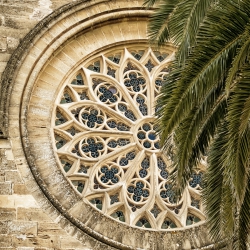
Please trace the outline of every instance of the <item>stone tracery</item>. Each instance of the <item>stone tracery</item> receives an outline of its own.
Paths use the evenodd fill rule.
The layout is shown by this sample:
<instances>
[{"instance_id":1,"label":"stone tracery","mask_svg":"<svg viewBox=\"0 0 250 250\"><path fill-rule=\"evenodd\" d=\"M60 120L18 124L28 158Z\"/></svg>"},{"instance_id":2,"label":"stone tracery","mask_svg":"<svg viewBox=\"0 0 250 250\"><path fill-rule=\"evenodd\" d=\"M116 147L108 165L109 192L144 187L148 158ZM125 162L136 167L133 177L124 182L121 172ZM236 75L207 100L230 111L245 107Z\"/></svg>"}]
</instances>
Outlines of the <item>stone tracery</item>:
<instances>
[{"instance_id":1,"label":"stone tracery","mask_svg":"<svg viewBox=\"0 0 250 250\"><path fill-rule=\"evenodd\" d=\"M115 219L133 226L163 230L191 225L203 219L202 207L200 203L200 193L202 174L199 170L193 174L188 187L185 191L181 200L177 204L174 196L174 192L168 178L171 173L171 160L162 154L159 148L159 139L153 124L155 108L155 101L164 80L169 72L165 65L169 57L169 53L156 51L144 47L135 49L129 47L110 53L103 53L88 61L74 74L73 78L66 81L56 107L55 126L54 130L58 157L61 168L78 193L99 210Z\"/></svg>"}]
</instances>

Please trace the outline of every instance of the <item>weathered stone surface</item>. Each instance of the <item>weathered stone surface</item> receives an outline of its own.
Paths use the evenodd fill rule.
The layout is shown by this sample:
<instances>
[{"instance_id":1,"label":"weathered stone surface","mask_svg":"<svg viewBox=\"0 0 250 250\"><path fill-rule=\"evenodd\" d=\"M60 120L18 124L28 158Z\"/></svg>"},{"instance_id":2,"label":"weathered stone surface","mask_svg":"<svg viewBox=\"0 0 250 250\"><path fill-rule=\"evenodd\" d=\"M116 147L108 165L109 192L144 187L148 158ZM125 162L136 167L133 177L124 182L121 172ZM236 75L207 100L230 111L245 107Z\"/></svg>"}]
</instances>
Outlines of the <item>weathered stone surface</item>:
<instances>
[{"instance_id":1,"label":"weathered stone surface","mask_svg":"<svg viewBox=\"0 0 250 250\"><path fill-rule=\"evenodd\" d=\"M1 182L0 185L0 195L10 195L12 192L11 183L9 182Z\"/></svg>"},{"instance_id":2,"label":"weathered stone surface","mask_svg":"<svg viewBox=\"0 0 250 250\"><path fill-rule=\"evenodd\" d=\"M5 52L7 49L7 37L1 36L0 39L0 52Z\"/></svg>"},{"instance_id":3,"label":"weathered stone surface","mask_svg":"<svg viewBox=\"0 0 250 250\"><path fill-rule=\"evenodd\" d=\"M8 181L9 181L15 184L20 183L22 183L22 180L20 175L18 171L5 171L5 180Z\"/></svg>"},{"instance_id":4,"label":"weathered stone surface","mask_svg":"<svg viewBox=\"0 0 250 250\"><path fill-rule=\"evenodd\" d=\"M0 171L0 183L5 181L5 172L4 171Z\"/></svg>"},{"instance_id":5,"label":"weathered stone surface","mask_svg":"<svg viewBox=\"0 0 250 250\"><path fill-rule=\"evenodd\" d=\"M41 208L28 208L18 207L17 210L17 220L30 221L44 222L48 221L51 222L51 221L50 217L46 214L45 214Z\"/></svg>"},{"instance_id":6,"label":"weathered stone surface","mask_svg":"<svg viewBox=\"0 0 250 250\"><path fill-rule=\"evenodd\" d=\"M0 234L7 234L8 232L8 221L0 221Z\"/></svg>"},{"instance_id":7,"label":"weathered stone surface","mask_svg":"<svg viewBox=\"0 0 250 250\"><path fill-rule=\"evenodd\" d=\"M15 195L15 194L11 196L11 199L15 200L14 201L15 207L19 207L34 208L38 208L38 205L33 196L29 194L30 195Z\"/></svg>"},{"instance_id":8,"label":"weathered stone surface","mask_svg":"<svg viewBox=\"0 0 250 250\"><path fill-rule=\"evenodd\" d=\"M16 218L16 209L12 208L1 208L0 206L0 220L3 221L8 221L15 220Z\"/></svg>"},{"instance_id":9,"label":"weathered stone surface","mask_svg":"<svg viewBox=\"0 0 250 250\"><path fill-rule=\"evenodd\" d=\"M82 247L82 243L72 239L73 238L69 239L66 235L65 237L61 237L61 248L71 249L80 248Z\"/></svg>"},{"instance_id":10,"label":"weathered stone surface","mask_svg":"<svg viewBox=\"0 0 250 250\"><path fill-rule=\"evenodd\" d=\"M35 222L30 222L14 221L10 221L8 224L8 232L11 234L15 234L32 235L37 235L37 223Z\"/></svg>"},{"instance_id":11,"label":"weathered stone surface","mask_svg":"<svg viewBox=\"0 0 250 250\"><path fill-rule=\"evenodd\" d=\"M25 195L29 194L29 190L28 192L27 188L25 184L14 184L13 187L13 194L24 195Z\"/></svg>"},{"instance_id":12,"label":"weathered stone surface","mask_svg":"<svg viewBox=\"0 0 250 250\"><path fill-rule=\"evenodd\" d=\"M67 234L58 224L50 222L40 222L38 225L38 235L41 235L42 238L42 235L57 235L64 236L62 235L66 236Z\"/></svg>"},{"instance_id":13,"label":"weathered stone surface","mask_svg":"<svg viewBox=\"0 0 250 250\"><path fill-rule=\"evenodd\" d=\"M13 200L12 196L4 195L0 195L0 207L3 208L15 208L15 207L14 198Z\"/></svg>"},{"instance_id":14,"label":"weathered stone surface","mask_svg":"<svg viewBox=\"0 0 250 250\"><path fill-rule=\"evenodd\" d=\"M0 235L0 249L4 247L10 247L12 242L12 236L2 235Z\"/></svg>"},{"instance_id":15,"label":"weathered stone surface","mask_svg":"<svg viewBox=\"0 0 250 250\"><path fill-rule=\"evenodd\" d=\"M9 51L13 50L17 47L19 43L19 39L17 39L13 37L7 37L7 46L9 50Z\"/></svg>"},{"instance_id":16,"label":"weathered stone surface","mask_svg":"<svg viewBox=\"0 0 250 250\"><path fill-rule=\"evenodd\" d=\"M56 249L60 249L60 238L55 236L49 236L45 238L38 237L40 236L35 237L28 235L23 235L23 234L16 237L13 237L12 245L15 247L44 247Z\"/></svg>"}]
</instances>

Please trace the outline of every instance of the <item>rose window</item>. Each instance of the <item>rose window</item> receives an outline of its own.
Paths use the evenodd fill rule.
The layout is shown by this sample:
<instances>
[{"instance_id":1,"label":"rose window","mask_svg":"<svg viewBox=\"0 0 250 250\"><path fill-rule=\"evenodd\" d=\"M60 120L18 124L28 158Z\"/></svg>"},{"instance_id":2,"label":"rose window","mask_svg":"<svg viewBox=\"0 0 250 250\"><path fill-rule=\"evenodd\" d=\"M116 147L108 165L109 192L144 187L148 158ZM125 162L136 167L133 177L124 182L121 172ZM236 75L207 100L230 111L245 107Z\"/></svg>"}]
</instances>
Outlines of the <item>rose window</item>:
<instances>
[{"instance_id":1,"label":"rose window","mask_svg":"<svg viewBox=\"0 0 250 250\"><path fill-rule=\"evenodd\" d=\"M171 157L162 153L159 144L159 138L154 124L155 102L163 83L167 84L168 66L173 57L173 52L167 48L160 51L145 47L129 46L125 48L118 48L100 53L86 60L66 79L59 93L54 113L54 128L55 148L59 166L79 196L83 197L85 201L102 213L112 218L118 222L145 229L168 230L194 225L205 219L200 198L200 191L202 187L202 179L205 166L201 164L199 169L193 173L187 187L180 200L176 199L175 192L170 181L172 171L171 164Z\"/></svg>"}]
</instances>

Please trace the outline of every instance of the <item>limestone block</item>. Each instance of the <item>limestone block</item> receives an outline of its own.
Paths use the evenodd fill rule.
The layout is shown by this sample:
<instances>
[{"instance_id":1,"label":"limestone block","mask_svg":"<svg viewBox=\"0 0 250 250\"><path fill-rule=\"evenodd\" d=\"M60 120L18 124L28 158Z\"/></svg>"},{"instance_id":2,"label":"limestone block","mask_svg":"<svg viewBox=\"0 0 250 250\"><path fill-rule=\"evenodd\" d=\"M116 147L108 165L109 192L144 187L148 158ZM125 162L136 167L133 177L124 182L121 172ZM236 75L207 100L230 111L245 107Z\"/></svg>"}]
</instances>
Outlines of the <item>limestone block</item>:
<instances>
[{"instance_id":1,"label":"limestone block","mask_svg":"<svg viewBox=\"0 0 250 250\"><path fill-rule=\"evenodd\" d=\"M77 54L79 58L80 58L84 57L87 53L87 51L84 46L85 45L81 46L81 42L80 44L79 39L75 40L77 39L73 40L69 43L69 47L73 50L75 54Z\"/></svg>"},{"instance_id":2,"label":"limestone block","mask_svg":"<svg viewBox=\"0 0 250 250\"><path fill-rule=\"evenodd\" d=\"M65 65L70 65L68 66L73 67L76 63L76 62L73 57L69 56L62 52L57 54L57 58L62 61Z\"/></svg>"},{"instance_id":3,"label":"limestone block","mask_svg":"<svg viewBox=\"0 0 250 250\"><path fill-rule=\"evenodd\" d=\"M31 10L29 9L34 3L34 1L26 0L1 0L0 3L1 7L0 9L3 14L7 14L6 13L10 16L16 16L21 15L19 16L24 16L28 14L27 12L31 12Z\"/></svg>"},{"instance_id":4,"label":"limestone block","mask_svg":"<svg viewBox=\"0 0 250 250\"><path fill-rule=\"evenodd\" d=\"M26 185L22 184L14 184L13 187L13 193L16 194L21 195L25 195L29 193L26 187Z\"/></svg>"},{"instance_id":5,"label":"limestone block","mask_svg":"<svg viewBox=\"0 0 250 250\"><path fill-rule=\"evenodd\" d=\"M6 39L6 45L8 48L7 43L7 37L13 37L17 39L21 38L26 34L28 30L24 29L17 29L9 27L7 28L4 26L0 26L0 32L1 36L0 37L5 37ZM6 50L3 50L7 52L7 47ZM1 11L1 7L0 9Z\"/></svg>"},{"instance_id":6,"label":"limestone block","mask_svg":"<svg viewBox=\"0 0 250 250\"><path fill-rule=\"evenodd\" d=\"M11 15L7 15L9 16L5 16L5 26L7 26L9 28L18 29L19 27L18 22L15 22L17 21L12 18L15 16Z\"/></svg>"},{"instance_id":7,"label":"limestone block","mask_svg":"<svg viewBox=\"0 0 250 250\"><path fill-rule=\"evenodd\" d=\"M48 126L48 123L41 118L42 117L37 117L35 115L33 119L29 119L28 123L27 121L28 125L28 126L33 125L33 127L44 127ZM35 119L36 118L38 119Z\"/></svg>"},{"instance_id":8,"label":"limestone block","mask_svg":"<svg viewBox=\"0 0 250 250\"><path fill-rule=\"evenodd\" d=\"M38 250L44 249L60 249L60 241L59 237L53 236L49 236L49 234L46 238L42 238L39 236L34 237L33 235L21 234L14 237L13 236L12 245L17 248L20 247L33 247L33 248ZM37 247L35 248L34 247L35 245Z\"/></svg>"},{"instance_id":9,"label":"limestone block","mask_svg":"<svg viewBox=\"0 0 250 250\"><path fill-rule=\"evenodd\" d=\"M0 139L0 149L4 149L9 148L11 147L9 141L5 139ZM4 151L0 151L3 153L4 153Z\"/></svg>"},{"instance_id":10,"label":"limestone block","mask_svg":"<svg viewBox=\"0 0 250 250\"><path fill-rule=\"evenodd\" d=\"M47 221L51 222L51 219L47 216L49 215L45 214L41 208L26 208L18 207L17 210L17 220L29 221L33 221L42 222Z\"/></svg>"},{"instance_id":11,"label":"limestone block","mask_svg":"<svg viewBox=\"0 0 250 250\"><path fill-rule=\"evenodd\" d=\"M6 171L5 174L5 180L8 181L9 181L16 184L17 183L22 183L22 180L20 175L18 171Z\"/></svg>"},{"instance_id":12,"label":"limestone block","mask_svg":"<svg viewBox=\"0 0 250 250\"><path fill-rule=\"evenodd\" d=\"M125 40L122 34L119 26L115 24L112 24L109 26L111 30L115 35L114 37L116 41L117 42L118 42L122 40Z\"/></svg>"},{"instance_id":13,"label":"limestone block","mask_svg":"<svg viewBox=\"0 0 250 250\"><path fill-rule=\"evenodd\" d=\"M54 9L58 8L63 5L68 3L71 1L65 0L52 0L52 4L51 8Z\"/></svg>"},{"instance_id":14,"label":"limestone block","mask_svg":"<svg viewBox=\"0 0 250 250\"><path fill-rule=\"evenodd\" d=\"M4 248L5 247L9 247L11 246L12 238L11 236L4 235L0 235L0 249Z\"/></svg>"},{"instance_id":15,"label":"limestone block","mask_svg":"<svg viewBox=\"0 0 250 250\"><path fill-rule=\"evenodd\" d=\"M9 182L1 182L0 185L0 195L11 195L12 193L11 183Z\"/></svg>"},{"instance_id":16,"label":"limestone block","mask_svg":"<svg viewBox=\"0 0 250 250\"><path fill-rule=\"evenodd\" d=\"M67 44L64 48L63 50L65 54L66 55L71 58L73 58L74 62L75 60L76 62L81 60L82 59L81 55L80 55L77 53L76 52L70 45L71 44Z\"/></svg>"},{"instance_id":17,"label":"limestone block","mask_svg":"<svg viewBox=\"0 0 250 250\"><path fill-rule=\"evenodd\" d=\"M36 42L35 47L39 50L43 50L41 49L45 47L49 44L44 40L40 39L40 40Z\"/></svg>"},{"instance_id":18,"label":"limestone block","mask_svg":"<svg viewBox=\"0 0 250 250\"><path fill-rule=\"evenodd\" d=\"M39 5L34 8L33 12L30 16L30 19L39 20L43 19L46 16L52 12L52 9L50 8L51 4L52 4L50 0L39 0Z\"/></svg>"},{"instance_id":19,"label":"limestone block","mask_svg":"<svg viewBox=\"0 0 250 250\"><path fill-rule=\"evenodd\" d=\"M61 238L61 248L67 248L71 249L80 248L82 247L82 244L78 241L72 238L67 237L69 236L64 237L66 236L62 237Z\"/></svg>"},{"instance_id":20,"label":"limestone block","mask_svg":"<svg viewBox=\"0 0 250 250\"><path fill-rule=\"evenodd\" d=\"M0 234L7 234L8 232L8 222L6 221L0 221Z\"/></svg>"},{"instance_id":21,"label":"limestone block","mask_svg":"<svg viewBox=\"0 0 250 250\"><path fill-rule=\"evenodd\" d=\"M8 168L8 162L6 158L5 156L4 158L5 154L5 150L1 150L0 148L0 170L4 171L5 170Z\"/></svg>"},{"instance_id":22,"label":"limestone block","mask_svg":"<svg viewBox=\"0 0 250 250\"><path fill-rule=\"evenodd\" d=\"M190 250L191 249L191 245L189 240L187 239L185 239L183 243L182 249L185 250Z\"/></svg>"},{"instance_id":23,"label":"limestone block","mask_svg":"<svg viewBox=\"0 0 250 250\"><path fill-rule=\"evenodd\" d=\"M5 52L7 49L7 38L2 36L0 36L0 52Z\"/></svg>"},{"instance_id":24,"label":"limestone block","mask_svg":"<svg viewBox=\"0 0 250 250\"><path fill-rule=\"evenodd\" d=\"M0 171L0 182L4 182L5 180L5 172L4 171Z\"/></svg>"},{"instance_id":25,"label":"limestone block","mask_svg":"<svg viewBox=\"0 0 250 250\"><path fill-rule=\"evenodd\" d=\"M14 166L9 169L14 169L15 167L14 157L13 154L12 149L6 149L6 159L7 157L9 168L11 164Z\"/></svg>"},{"instance_id":26,"label":"limestone block","mask_svg":"<svg viewBox=\"0 0 250 250\"><path fill-rule=\"evenodd\" d=\"M14 221L10 221L8 225L8 230L10 234L18 234L18 235L22 234L26 235L30 234L33 235L37 235L37 223L35 222L30 222Z\"/></svg>"},{"instance_id":27,"label":"limestone block","mask_svg":"<svg viewBox=\"0 0 250 250\"><path fill-rule=\"evenodd\" d=\"M49 84L45 82L39 81L39 85L38 86L34 91L34 96L42 98L46 100L51 100L53 98L53 94L49 88L51 88L51 84L50 86Z\"/></svg>"},{"instance_id":28,"label":"limestone block","mask_svg":"<svg viewBox=\"0 0 250 250\"><path fill-rule=\"evenodd\" d=\"M44 109L41 107L43 107L42 103L40 104L41 103L37 104L37 108L36 106L31 106L30 109L30 113L36 117L38 118L45 117L50 115L49 110ZM31 130L30 134L32 132Z\"/></svg>"},{"instance_id":29,"label":"limestone block","mask_svg":"<svg viewBox=\"0 0 250 250\"><path fill-rule=\"evenodd\" d=\"M6 53L2 53L0 59L1 62L8 62L9 59L11 55L12 54L8 53L4 52Z\"/></svg>"},{"instance_id":30,"label":"limestone block","mask_svg":"<svg viewBox=\"0 0 250 250\"><path fill-rule=\"evenodd\" d=\"M37 203L32 195L15 195L15 194L11 197L14 201L15 207L24 207L29 208L34 207L32 208L37 208L39 207Z\"/></svg>"},{"instance_id":31,"label":"limestone block","mask_svg":"<svg viewBox=\"0 0 250 250\"><path fill-rule=\"evenodd\" d=\"M55 223L51 222L39 222L38 225L38 235L42 236L43 235L56 235L61 236L65 235L66 236L67 234L60 226Z\"/></svg>"},{"instance_id":32,"label":"limestone block","mask_svg":"<svg viewBox=\"0 0 250 250\"><path fill-rule=\"evenodd\" d=\"M2 221L6 221L15 220L16 218L16 209L12 208L0 208L0 220Z\"/></svg>"},{"instance_id":33,"label":"limestone block","mask_svg":"<svg viewBox=\"0 0 250 250\"><path fill-rule=\"evenodd\" d=\"M111 29L105 26L106 27L102 27L101 30L103 34L107 41L108 40L112 42L112 43L115 42L115 36Z\"/></svg>"},{"instance_id":34,"label":"limestone block","mask_svg":"<svg viewBox=\"0 0 250 250\"><path fill-rule=\"evenodd\" d=\"M6 195L0 195L0 207L3 208L15 208L15 207L14 198L13 200L12 196Z\"/></svg>"},{"instance_id":35,"label":"limestone block","mask_svg":"<svg viewBox=\"0 0 250 250\"><path fill-rule=\"evenodd\" d=\"M32 247L18 247L17 250L34 250L36 248Z\"/></svg>"},{"instance_id":36,"label":"limestone block","mask_svg":"<svg viewBox=\"0 0 250 250\"><path fill-rule=\"evenodd\" d=\"M4 26L5 24L5 16L4 15L0 15L0 26Z\"/></svg>"}]
</instances>

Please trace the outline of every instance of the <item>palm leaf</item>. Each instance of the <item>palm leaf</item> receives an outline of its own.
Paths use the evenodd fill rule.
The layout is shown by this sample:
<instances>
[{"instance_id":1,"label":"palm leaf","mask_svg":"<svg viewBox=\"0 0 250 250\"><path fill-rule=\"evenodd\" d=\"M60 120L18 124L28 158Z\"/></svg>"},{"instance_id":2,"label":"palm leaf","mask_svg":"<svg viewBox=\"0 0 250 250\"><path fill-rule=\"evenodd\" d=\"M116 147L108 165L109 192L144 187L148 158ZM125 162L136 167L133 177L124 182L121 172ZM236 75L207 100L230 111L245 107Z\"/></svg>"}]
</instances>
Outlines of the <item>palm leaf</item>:
<instances>
[{"instance_id":1,"label":"palm leaf","mask_svg":"<svg viewBox=\"0 0 250 250\"><path fill-rule=\"evenodd\" d=\"M200 36L205 33L208 35L202 41L201 38L197 39L197 45L191 56L187 61L187 65L183 69L183 73L180 74L181 78L176 80L175 87L169 100L165 106L161 110L159 117L165 125L162 131L162 142L164 142L167 137L185 117L196 104L196 102L203 98L210 89L214 87L213 85L224 81L225 75L231 64L232 59L235 55L245 30L240 29L234 30L229 35L227 31L223 31L219 25L214 24L214 21L218 22L218 18L224 13L219 12L216 16L216 18L210 14L204 25L200 30ZM233 5L231 15L228 15L223 19L223 23L229 22L230 18L236 18L239 13ZM164 91L160 97L161 98L166 99L164 96ZM174 77L171 73L169 78ZM214 35L215 30L217 35L215 37ZM178 69L174 68L173 72ZM203 50L203 54L199 52ZM169 96L168 92L166 95Z\"/></svg>"},{"instance_id":2,"label":"palm leaf","mask_svg":"<svg viewBox=\"0 0 250 250\"><path fill-rule=\"evenodd\" d=\"M250 51L250 41L248 32L246 29L245 33L245 37L241 40L243 40L242 44L240 48L238 48L237 54L234 59L232 63L232 67L231 67L227 77L226 83L226 87L225 88L228 95L229 95L230 91L233 86L232 85L234 84L234 80L236 77L239 70L246 62L246 58L249 57Z\"/></svg>"},{"instance_id":3,"label":"palm leaf","mask_svg":"<svg viewBox=\"0 0 250 250\"><path fill-rule=\"evenodd\" d=\"M156 3L162 1L160 0L144 0L143 6L150 7L154 6Z\"/></svg>"},{"instance_id":4,"label":"palm leaf","mask_svg":"<svg viewBox=\"0 0 250 250\"><path fill-rule=\"evenodd\" d=\"M226 236L224 232L223 223L223 219L221 215L221 208L223 205L223 194L224 178L223 171L224 151L225 153L224 145L227 140L227 133L226 124L224 123L219 129L217 135L214 140L211 146L208 157L208 167L204 177L204 187L202 191L203 196L202 196L205 207L205 212L207 216L207 223L210 230L210 233L213 238L218 241L222 239Z\"/></svg>"},{"instance_id":5,"label":"palm leaf","mask_svg":"<svg viewBox=\"0 0 250 250\"><path fill-rule=\"evenodd\" d=\"M181 191L184 189L192 173L193 169L199 164L201 159L204 155L208 148L212 139L216 133L216 129L218 125L224 117L225 115L226 99L224 94L222 96L221 89L215 88L209 94L190 114L175 131L176 135L177 158L176 160L178 165L177 174L177 182Z\"/></svg>"},{"instance_id":6,"label":"palm leaf","mask_svg":"<svg viewBox=\"0 0 250 250\"><path fill-rule=\"evenodd\" d=\"M179 62L184 62L190 51L196 42L196 36L198 32L200 24L204 19L206 15L208 9L212 4L215 0L175 0L177 1L169 0L160 1L159 7L151 18L149 28L149 36L153 41L157 41L160 46L165 42L170 40L177 46L179 46ZM143 3L148 6L152 6L157 1L153 0L147 0Z\"/></svg>"},{"instance_id":7,"label":"palm leaf","mask_svg":"<svg viewBox=\"0 0 250 250\"><path fill-rule=\"evenodd\" d=\"M151 41L156 41L159 43L157 44L162 44L165 42L170 40L169 30L167 25L171 17L172 14L173 16L176 10L176 4L180 1L176 0L166 0L162 2L160 2L159 7L158 7L156 12L150 17L149 28L149 37ZM149 2L152 3L152 1Z\"/></svg>"},{"instance_id":8,"label":"palm leaf","mask_svg":"<svg viewBox=\"0 0 250 250\"><path fill-rule=\"evenodd\" d=\"M204 19L210 6L211 6L214 0L185 0L180 2L177 6L175 13L170 18L168 26L171 38L171 40L178 48L178 59L179 63L184 64L188 55L196 44L196 39L200 26Z\"/></svg>"},{"instance_id":9,"label":"palm leaf","mask_svg":"<svg viewBox=\"0 0 250 250\"><path fill-rule=\"evenodd\" d=\"M231 97L228 104L228 114L227 118L229 126L229 134L231 135L226 145L228 154L225 163L226 172L228 179L232 181L231 185L233 185L239 204L241 204L244 197L249 173L250 142L249 115L250 108L248 105L250 97L250 64L247 63L240 71L240 75L235 81L236 86L233 90ZM243 120L244 117L247 120Z\"/></svg>"},{"instance_id":10,"label":"palm leaf","mask_svg":"<svg viewBox=\"0 0 250 250\"><path fill-rule=\"evenodd\" d=\"M157 122L161 136L161 144L168 153L173 153L174 179L180 191L186 186L194 167L198 164L203 154L208 151L208 169L205 175L205 185L203 191L203 196L210 233L215 240L226 239L229 248L246 250L246 241L250 233L250 217L249 213L250 203L250 178L249 174L250 144L250 30L250 7L249 0L221 0L217 1L179 0L168 6L163 6L169 1L160 1L159 7L151 20L150 30L152 39L156 39L159 44L170 40L179 47L175 60L171 67L171 71L163 87L157 103L160 107L157 113Z\"/></svg>"},{"instance_id":11,"label":"palm leaf","mask_svg":"<svg viewBox=\"0 0 250 250\"><path fill-rule=\"evenodd\" d=\"M250 212L249 214L250 208L250 179L248 179L248 181L246 191L242 205L240 210L239 217L239 222L237 236L237 240L235 245L235 249L247 250L248 248L247 243L250 230Z\"/></svg>"}]
</instances>

